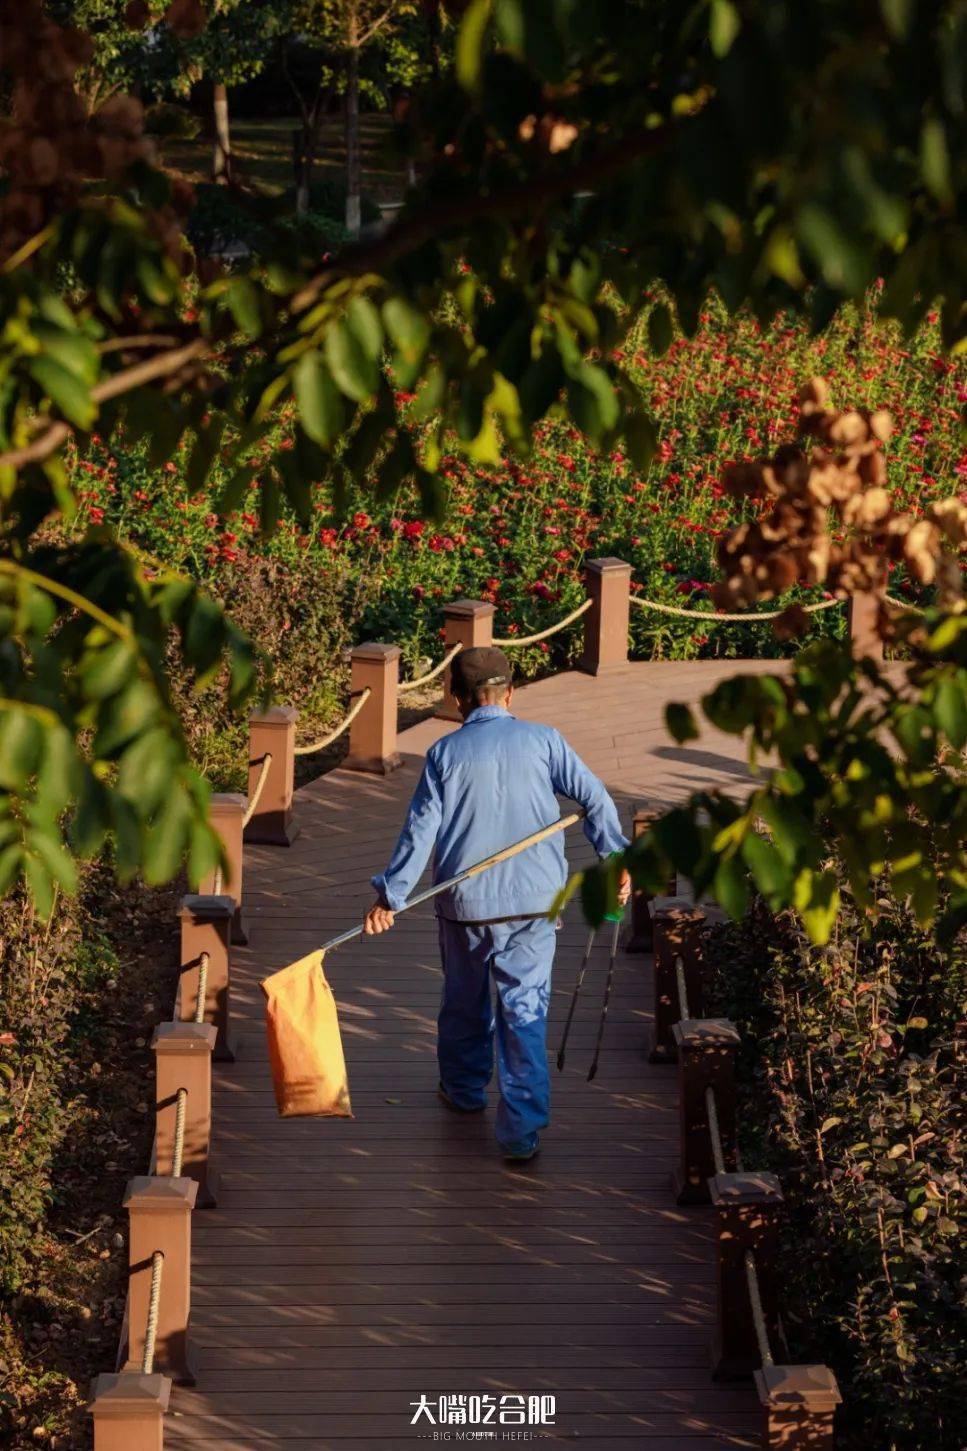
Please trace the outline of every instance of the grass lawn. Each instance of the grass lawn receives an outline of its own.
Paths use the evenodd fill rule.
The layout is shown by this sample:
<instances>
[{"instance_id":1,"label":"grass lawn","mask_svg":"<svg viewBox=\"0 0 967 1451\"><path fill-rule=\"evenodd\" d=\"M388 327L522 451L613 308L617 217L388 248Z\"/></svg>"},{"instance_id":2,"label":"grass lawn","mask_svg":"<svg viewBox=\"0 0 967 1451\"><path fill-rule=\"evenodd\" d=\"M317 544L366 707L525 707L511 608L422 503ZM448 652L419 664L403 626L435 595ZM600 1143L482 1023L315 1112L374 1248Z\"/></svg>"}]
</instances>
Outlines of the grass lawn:
<instances>
[{"instance_id":1,"label":"grass lawn","mask_svg":"<svg viewBox=\"0 0 967 1451\"><path fill-rule=\"evenodd\" d=\"M233 157L237 179L271 195L279 195L293 184L292 153L292 132L299 124L296 116L263 120L241 119L232 124ZM363 115L360 123L363 149L363 189L378 202L399 201L405 188L405 175L391 149L390 118L383 114ZM204 182L210 178L212 142L202 134L192 140L165 140L158 143L164 165L182 173L192 182ZM317 179L344 175L345 153L342 117L334 116L326 123L315 171Z\"/></svg>"}]
</instances>

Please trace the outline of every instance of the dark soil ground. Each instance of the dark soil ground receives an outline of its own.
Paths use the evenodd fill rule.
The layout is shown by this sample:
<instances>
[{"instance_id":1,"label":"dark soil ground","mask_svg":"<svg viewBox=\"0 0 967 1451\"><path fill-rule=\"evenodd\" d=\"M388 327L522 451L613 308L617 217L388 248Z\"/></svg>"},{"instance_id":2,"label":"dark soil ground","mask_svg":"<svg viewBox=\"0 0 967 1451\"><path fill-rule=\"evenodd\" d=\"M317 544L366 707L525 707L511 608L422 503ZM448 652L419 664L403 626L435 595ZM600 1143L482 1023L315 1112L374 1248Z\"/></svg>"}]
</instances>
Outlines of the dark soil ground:
<instances>
[{"instance_id":1,"label":"dark soil ground","mask_svg":"<svg viewBox=\"0 0 967 1451\"><path fill-rule=\"evenodd\" d=\"M98 1372L114 1370L125 1300L127 1254L126 1217L120 1206L127 1179L147 1171L152 1144L153 1058L149 1045L154 1025L171 1016L177 973L177 889L117 888L105 873L96 873L78 916L82 936L76 962L68 962L63 991L71 995L67 1033L59 1047L62 1070L57 1143L48 1169L52 1203L35 1227L17 1287L0 1306L0 1444L11 1447L86 1448L92 1443L86 1409L90 1382ZM18 1102L24 1142L39 1139L27 1102ZM25 1178L42 1171L27 1149L20 1171Z\"/></svg>"}]
</instances>

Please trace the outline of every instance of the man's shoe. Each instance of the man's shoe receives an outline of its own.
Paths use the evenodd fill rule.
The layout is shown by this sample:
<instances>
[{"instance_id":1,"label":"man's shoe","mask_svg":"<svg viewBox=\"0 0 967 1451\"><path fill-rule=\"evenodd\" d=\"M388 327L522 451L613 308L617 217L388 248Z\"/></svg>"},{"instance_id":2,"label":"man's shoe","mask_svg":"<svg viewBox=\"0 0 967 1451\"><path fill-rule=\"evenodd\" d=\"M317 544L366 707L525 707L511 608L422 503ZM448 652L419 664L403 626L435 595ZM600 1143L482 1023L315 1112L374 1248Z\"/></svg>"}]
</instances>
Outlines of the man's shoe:
<instances>
[{"instance_id":1,"label":"man's shoe","mask_svg":"<svg viewBox=\"0 0 967 1451\"><path fill-rule=\"evenodd\" d=\"M539 1138L532 1145L522 1141L501 1146L504 1157L508 1163L524 1163L530 1161L538 1154L540 1147Z\"/></svg>"},{"instance_id":2,"label":"man's shoe","mask_svg":"<svg viewBox=\"0 0 967 1451\"><path fill-rule=\"evenodd\" d=\"M441 1081L438 1085L438 1095L448 1108L457 1113L472 1114L484 1111L487 1106L486 1100L482 1103L469 1107L457 1103L447 1092Z\"/></svg>"}]
</instances>

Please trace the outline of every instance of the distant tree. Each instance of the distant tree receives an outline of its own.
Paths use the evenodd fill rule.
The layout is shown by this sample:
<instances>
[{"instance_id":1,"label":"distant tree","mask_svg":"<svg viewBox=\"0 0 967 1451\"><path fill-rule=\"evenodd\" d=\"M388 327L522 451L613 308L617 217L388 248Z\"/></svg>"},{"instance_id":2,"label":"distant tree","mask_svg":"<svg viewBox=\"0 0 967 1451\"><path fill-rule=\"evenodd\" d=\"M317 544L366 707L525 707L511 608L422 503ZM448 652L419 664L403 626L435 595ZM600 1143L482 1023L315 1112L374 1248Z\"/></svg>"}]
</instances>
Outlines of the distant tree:
<instances>
[{"instance_id":1,"label":"distant tree","mask_svg":"<svg viewBox=\"0 0 967 1451\"><path fill-rule=\"evenodd\" d=\"M425 33L414 29L420 14L415 0L301 0L291 12L289 33L282 43L286 74L297 101L302 122L302 138L297 167L297 210L306 210L312 170L318 151L323 121L337 95L343 97L346 162L346 226L351 237L358 236L361 228L362 162L359 120L361 93L368 92L381 106L387 102L386 85L379 82L388 74L415 75L420 68L420 46L427 52ZM317 78L308 91L296 81L292 53L299 47L319 56ZM362 63L372 56L374 63L367 75ZM311 67L303 64L301 71L311 73Z\"/></svg>"}]
</instances>

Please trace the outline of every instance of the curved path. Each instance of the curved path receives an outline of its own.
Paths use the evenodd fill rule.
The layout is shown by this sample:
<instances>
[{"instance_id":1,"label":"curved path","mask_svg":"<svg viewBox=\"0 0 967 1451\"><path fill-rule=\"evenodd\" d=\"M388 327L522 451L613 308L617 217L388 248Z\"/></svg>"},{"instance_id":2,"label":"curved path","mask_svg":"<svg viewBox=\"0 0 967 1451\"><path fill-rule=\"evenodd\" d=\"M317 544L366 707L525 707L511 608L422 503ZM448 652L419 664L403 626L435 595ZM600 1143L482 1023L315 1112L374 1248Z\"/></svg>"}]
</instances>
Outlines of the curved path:
<instances>
[{"instance_id":1,"label":"curved path","mask_svg":"<svg viewBox=\"0 0 967 1451\"><path fill-rule=\"evenodd\" d=\"M174 1392L165 1446L203 1451L381 1451L432 1439L442 1428L410 1422L421 1393L435 1410L440 1396L553 1394L555 1425L530 1438L546 1446L577 1444L599 1451L709 1451L713 1446L758 1447L759 1419L751 1387L713 1385L707 1368L714 1289L711 1211L675 1208L669 1186L678 1132L674 1069L649 1065L643 1051L650 1020L649 959L621 954L599 1075L587 1084L608 951L601 933L562 1076L555 1073L553 1120L536 1163L510 1172L492 1144L492 1114L462 1119L437 1101L434 1047L439 974L432 914L418 908L379 941L357 942L333 954L326 966L340 1009L356 1120L277 1120L268 1079L257 979L315 947L360 916L372 897L367 878L385 863L427 747L450 725L428 720L400 736L404 767L386 779L335 770L297 793L301 833L292 849L246 848L246 905L252 941L233 955L233 1008L242 1043L238 1063L218 1069L213 1110L221 1184L218 1208L195 1214L192 1326L199 1367L198 1387ZM516 712L557 725L614 793L626 824L635 804L669 804L700 785L742 786L747 777L734 741L711 733L684 749L673 746L660 724L666 700L695 700L736 662L633 664L606 676L560 675L517 692ZM569 909L555 970L550 1046L554 1057L585 936L578 908ZM522 1428L489 1426L491 1445L510 1447ZM572 866L588 858L580 830L568 837ZM472 1439L456 1424L447 1439Z\"/></svg>"}]
</instances>

